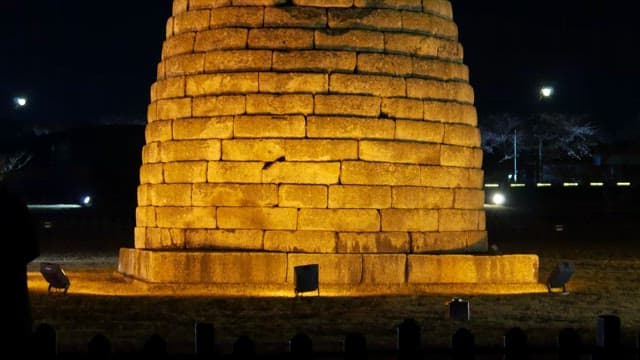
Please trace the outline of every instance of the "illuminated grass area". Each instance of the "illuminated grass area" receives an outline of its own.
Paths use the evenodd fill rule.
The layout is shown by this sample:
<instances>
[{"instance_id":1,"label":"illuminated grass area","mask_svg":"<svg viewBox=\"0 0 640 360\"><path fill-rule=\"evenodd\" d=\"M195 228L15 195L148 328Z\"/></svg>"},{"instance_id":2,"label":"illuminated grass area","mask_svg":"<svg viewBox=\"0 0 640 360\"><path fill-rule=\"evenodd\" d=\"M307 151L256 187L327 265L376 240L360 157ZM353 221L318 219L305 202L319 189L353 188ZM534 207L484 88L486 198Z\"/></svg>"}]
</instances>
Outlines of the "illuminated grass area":
<instances>
[{"instance_id":1,"label":"illuminated grass area","mask_svg":"<svg viewBox=\"0 0 640 360\"><path fill-rule=\"evenodd\" d=\"M638 246L631 242L611 241L579 245L550 240L544 244L518 243L503 244L502 251L530 251L536 247L540 256L540 277L543 282L559 261L572 261L576 267L576 272L568 285L569 295L550 295L543 292L494 296L490 287L432 287L429 294L417 296L371 296L349 297L333 296L292 298L293 291L276 293L272 296L245 298L209 296L205 287L186 296L171 296L169 291L163 292L125 281L122 277L115 276L115 254L103 259L99 257L57 257L53 254L44 260L60 260L71 280L70 294L66 296L46 296L45 283L37 271L37 261L31 267L30 275L34 318L36 323L47 322L59 330L60 351L85 351L87 341L99 331L111 338L115 351L141 350L144 339L154 332L166 338L171 352L191 352L193 348L193 321L214 322L219 350L230 353L232 343L239 335L249 335L258 343L258 352L286 351L287 340L300 330L311 335L317 351L339 351L343 337L347 332L356 331L365 333L370 349L393 349L395 345L395 326L407 317L413 317L422 324L424 346L447 346L449 337L459 326L467 326L475 333L480 346L499 346L504 331L511 326L519 326L526 330L531 344L553 345L558 331L566 327L573 327L579 330L585 342L594 342L596 316L613 312L621 317L625 341L630 343L640 327L640 289L637 285L640 263ZM471 321L467 323L454 323L445 318L446 302L455 296L466 298L471 302Z\"/></svg>"}]
</instances>

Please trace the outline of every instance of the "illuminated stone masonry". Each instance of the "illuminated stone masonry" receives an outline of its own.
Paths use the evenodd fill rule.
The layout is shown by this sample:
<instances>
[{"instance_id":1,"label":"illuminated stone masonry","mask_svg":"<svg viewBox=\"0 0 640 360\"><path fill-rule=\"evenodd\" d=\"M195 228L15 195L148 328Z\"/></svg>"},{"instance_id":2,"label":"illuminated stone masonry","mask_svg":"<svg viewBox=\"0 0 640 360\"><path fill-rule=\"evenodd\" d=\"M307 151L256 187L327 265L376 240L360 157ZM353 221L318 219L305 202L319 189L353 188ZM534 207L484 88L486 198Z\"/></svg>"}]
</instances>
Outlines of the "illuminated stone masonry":
<instances>
[{"instance_id":1,"label":"illuminated stone masonry","mask_svg":"<svg viewBox=\"0 0 640 360\"><path fill-rule=\"evenodd\" d=\"M174 0L173 16L168 20L157 82L152 85L136 212L135 249L121 249L119 270L126 274L149 282L290 284L294 265L319 263L321 284L398 284L452 282L537 282L537 259L536 255L488 256L485 223L482 158L473 93L448 0Z\"/></svg>"}]
</instances>

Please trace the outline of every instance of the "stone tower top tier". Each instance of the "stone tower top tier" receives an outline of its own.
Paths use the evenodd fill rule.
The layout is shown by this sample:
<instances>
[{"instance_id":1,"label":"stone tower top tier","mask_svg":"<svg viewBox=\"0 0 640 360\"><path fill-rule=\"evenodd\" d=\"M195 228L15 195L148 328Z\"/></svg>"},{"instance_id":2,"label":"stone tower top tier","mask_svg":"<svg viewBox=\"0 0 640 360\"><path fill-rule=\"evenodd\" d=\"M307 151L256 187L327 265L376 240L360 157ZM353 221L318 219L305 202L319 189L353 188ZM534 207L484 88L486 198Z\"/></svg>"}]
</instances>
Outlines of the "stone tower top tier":
<instances>
[{"instance_id":1,"label":"stone tower top tier","mask_svg":"<svg viewBox=\"0 0 640 360\"><path fill-rule=\"evenodd\" d=\"M175 251L193 250L214 252L220 250L269 253L398 254L445 252L466 253L486 250L482 157L474 100L449 1L440 0L174 0L173 16L168 20L157 82L152 85L139 187L134 246L139 249Z\"/></svg>"}]
</instances>

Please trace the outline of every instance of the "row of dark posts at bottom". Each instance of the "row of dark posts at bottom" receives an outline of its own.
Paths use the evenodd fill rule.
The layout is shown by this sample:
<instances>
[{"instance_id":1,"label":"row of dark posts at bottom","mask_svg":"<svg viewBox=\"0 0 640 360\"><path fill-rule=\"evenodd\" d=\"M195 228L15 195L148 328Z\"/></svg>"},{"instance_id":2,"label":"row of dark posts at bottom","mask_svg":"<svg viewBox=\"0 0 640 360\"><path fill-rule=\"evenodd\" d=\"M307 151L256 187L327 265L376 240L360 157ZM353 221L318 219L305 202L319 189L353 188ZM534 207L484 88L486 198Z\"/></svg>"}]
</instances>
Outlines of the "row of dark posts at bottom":
<instances>
[{"instance_id":1,"label":"row of dark posts at bottom","mask_svg":"<svg viewBox=\"0 0 640 360\"><path fill-rule=\"evenodd\" d=\"M422 330L418 322L411 318L406 319L397 326L397 350L378 354L368 351L366 337L359 333L350 333L345 336L343 344L343 352L339 354L330 354L314 353L311 337L304 333L298 333L289 340L289 352L285 354L257 355L255 342L247 336L241 336L234 342L232 354L217 354L215 347L215 331L212 323L195 322L194 353L177 355L180 357L248 359L252 358L337 359L373 359L377 358L406 360L421 359L474 359L479 356L495 355L503 359L527 359L539 351L558 359L581 359L588 355L593 359L623 359L636 357L640 360L640 333L638 334L637 345L634 349L623 348L621 340L621 325L619 317L612 315L600 315L597 320L596 345L588 346L583 344L577 331L571 328L565 328L559 332L555 349L536 350L529 346L526 333L518 327L508 328L503 337L503 347L499 349L480 349L476 347L474 334L464 327L460 328L453 334L449 348L444 351L429 351L421 346ZM47 324L40 324L33 333L31 349L38 355L49 356L61 355L57 353L57 337L55 329ZM90 358L103 359L119 357L112 353L110 340L99 332L89 341L86 354ZM169 357L166 340L157 334L153 334L144 342L142 354L154 358Z\"/></svg>"}]
</instances>

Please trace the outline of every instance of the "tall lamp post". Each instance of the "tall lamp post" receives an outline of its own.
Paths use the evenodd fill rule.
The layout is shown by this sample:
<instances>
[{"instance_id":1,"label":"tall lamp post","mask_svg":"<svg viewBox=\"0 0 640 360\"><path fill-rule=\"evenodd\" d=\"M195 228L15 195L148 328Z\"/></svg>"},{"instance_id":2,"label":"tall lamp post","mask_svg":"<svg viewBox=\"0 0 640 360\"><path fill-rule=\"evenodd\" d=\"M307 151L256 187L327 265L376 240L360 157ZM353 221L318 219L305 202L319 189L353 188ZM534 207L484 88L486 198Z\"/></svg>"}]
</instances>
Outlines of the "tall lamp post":
<instances>
[{"instance_id":1,"label":"tall lamp post","mask_svg":"<svg viewBox=\"0 0 640 360\"><path fill-rule=\"evenodd\" d=\"M542 137L540 134L538 137L538 172L537 176L539 181L544 181L543 172L543 162ZM554 93L554 88L551 86L544 86L540 88L540 100L542 101L550 99Z\"/></svg>"}]
</instances>

